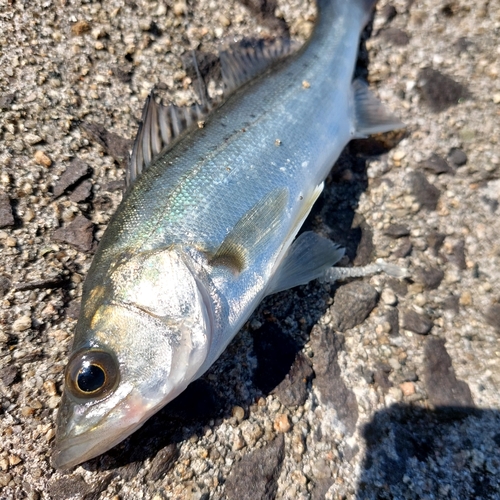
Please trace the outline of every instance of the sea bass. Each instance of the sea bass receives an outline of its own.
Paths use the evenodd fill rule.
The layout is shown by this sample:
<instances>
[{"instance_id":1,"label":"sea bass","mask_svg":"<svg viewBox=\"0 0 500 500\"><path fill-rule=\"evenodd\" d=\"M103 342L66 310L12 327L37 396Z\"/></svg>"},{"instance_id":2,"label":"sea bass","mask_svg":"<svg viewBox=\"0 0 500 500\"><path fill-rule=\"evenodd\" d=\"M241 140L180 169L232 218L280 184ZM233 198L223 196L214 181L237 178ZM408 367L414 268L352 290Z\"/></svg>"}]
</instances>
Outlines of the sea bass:
<instances>
[{"instance_id":1,"label":"sea bass","mask_svg":"<svg viewBox=\"0 0 500 500\"><path fill-rule=\"evenodd\" d=\"M312 38L298 51L231 92L226 101L205 117L198 108L185 119L179 111L148 99L128 170L129 186L100 243L83 288L82 308L65 377L65 388L57 418L57 430L53 466L66 469L101 454L123 440L206 371L213 364L265 296L305 283L315 278L334 279L333 265L343 256L343 249L310 231L295 237L323 188L323 182L345 145L353 138L401 127L401 123L386 112L361 81L352 81L360 34L370 16L375 0L318 0L318 19ZM233 57L226 71L234 85L252 70L243 65L259 65L267 57L264 49L252 52L252 57ZM177 138L172 130L188 120L196 122Z\"/></svg>"}]
</instances>

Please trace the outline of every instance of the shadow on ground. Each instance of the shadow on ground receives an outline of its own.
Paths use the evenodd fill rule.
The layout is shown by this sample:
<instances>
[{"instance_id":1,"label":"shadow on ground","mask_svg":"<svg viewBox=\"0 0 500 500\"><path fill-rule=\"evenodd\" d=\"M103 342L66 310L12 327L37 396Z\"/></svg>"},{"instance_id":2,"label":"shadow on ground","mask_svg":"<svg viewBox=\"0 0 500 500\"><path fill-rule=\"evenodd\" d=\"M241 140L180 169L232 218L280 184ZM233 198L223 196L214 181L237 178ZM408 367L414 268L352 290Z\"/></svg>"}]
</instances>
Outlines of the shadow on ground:
<instances>
[{"instance_id":1,"label":"shadow on ground","mask_svg":"<svg viewBox=\"0 0 500 500\"><path fill-rule=\"evenodd\" d=\"M500 499L500 411L458 407L439 407L432 411L406 405L395 405L375 414L371 422L364 427L362 432L367 448L356 498L360 500L403 499Z\"/></svg>"}]
</instances>

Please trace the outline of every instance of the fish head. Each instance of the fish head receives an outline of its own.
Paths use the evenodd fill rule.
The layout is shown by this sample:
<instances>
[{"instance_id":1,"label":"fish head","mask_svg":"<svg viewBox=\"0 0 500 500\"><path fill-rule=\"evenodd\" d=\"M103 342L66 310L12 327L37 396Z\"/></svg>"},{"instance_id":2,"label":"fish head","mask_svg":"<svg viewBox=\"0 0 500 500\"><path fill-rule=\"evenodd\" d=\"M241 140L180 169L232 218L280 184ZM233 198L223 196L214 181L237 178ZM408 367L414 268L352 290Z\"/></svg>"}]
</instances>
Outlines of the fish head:
<instances>
[{"instance_id":1,"label":"fish head","mask_svg":"<svg viewBox=\"0 0 500 500\"><path fill-rule=\"evenodd\" d=\"M84 291L81 314L77 326L73 348L64 376L65 386L58 414L55 447L52 462L55 467L66 469L103 453L130 435L160 408L176 397L196 376L207 355L211 338L211 313L204 290L181 254L172 249L157 251L149 251L121 261L106 276L90 272Z\"/></svg>"}]
</instances>

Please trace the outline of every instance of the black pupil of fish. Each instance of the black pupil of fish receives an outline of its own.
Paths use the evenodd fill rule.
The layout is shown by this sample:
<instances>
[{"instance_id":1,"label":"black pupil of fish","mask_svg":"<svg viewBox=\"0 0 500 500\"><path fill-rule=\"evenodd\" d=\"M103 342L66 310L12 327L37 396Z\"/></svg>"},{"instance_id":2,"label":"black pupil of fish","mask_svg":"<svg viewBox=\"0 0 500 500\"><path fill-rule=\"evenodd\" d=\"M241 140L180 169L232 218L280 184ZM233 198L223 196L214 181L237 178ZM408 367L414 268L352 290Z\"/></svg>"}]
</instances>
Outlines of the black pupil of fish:
<instances>
[{"instance_id":1,"label":"black pupil of fish","mask_svg":"<svg viewBox=\"0 0 500 500\"><path fill-rule=\"evenodd\" d=\"M80 390L84 392L90 393L96 391L101 388L104 384L105 380L105 374L103 370L100 366L91 364L83 367L80 371L77 378L77 384Z\"/></svg>"}]
</instances>

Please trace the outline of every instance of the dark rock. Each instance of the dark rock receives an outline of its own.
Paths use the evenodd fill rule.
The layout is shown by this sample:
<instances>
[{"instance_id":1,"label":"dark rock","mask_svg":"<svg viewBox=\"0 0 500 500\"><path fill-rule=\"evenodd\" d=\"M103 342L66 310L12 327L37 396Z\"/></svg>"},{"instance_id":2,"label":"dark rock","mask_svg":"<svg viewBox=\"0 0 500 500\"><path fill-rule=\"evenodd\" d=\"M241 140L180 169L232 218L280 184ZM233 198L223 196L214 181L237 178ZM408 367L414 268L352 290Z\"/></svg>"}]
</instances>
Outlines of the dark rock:
<instances>
[{"instance_id":1,"label":"dark rock","mask_svg":"<svg viewBox=\"0 0 500 500\"><path fill-rule=\"evenodd\" d=\"M493 440L498 447L500 448L500 433L493 435Z\"/></svg>"},{"instance_id":2,"label":"dark rock","mask_svg":"<svg viewBox=\"0 0 500 500\"><path fill-rule=\"evenodd\" d=\"M445 299L444 300L442 304L443 309L448 310L450 310L458 314L459 310L459 297L457 296L451 295Z\"/></svg>"},{"instance_id":3,"label":"dark rock","mask_svg":"<svg viewBox=\"0 0 500 500\"><path fill-rule=\"evenodd\" d=\"M468 51L474 44L469 40L465 37L461 37L457 39L458 40L454 43L454 47L456 51L456 54L459 55L463 53Z\"/></svg>"},{"instance_id":4,"label":"dark rock","mask_svg":"<svg viewBox=\"0 0 500 500\"><path fill-rule=\"evenodd\" d=\"M451 359L445 347L445 340L431 337L426 342L424 353L425 358L424 365L424 379L430 402L436 407L474 407L474 404L469 387L464 381L457 380L452 364Z\"/></svg>"},{"instance_id":5,"label":"dark rock","mask_svg":"<svg viewBox=\"0 0 500 500\"><path fill-rule=\"evenodd\" d=\"M385 312L385 317L387 321L391 326L390 336L398 336L399 334L399 312L397 308L395 307L388 307L386 313Z\"/></svg>"},{"instance_id":6,"label":"dark rock","mask_svg":"<svg viewBox=\"0 0 500 500\"><path fill-rule=\"evenodd\" d=\"M416 312L412 310L406 310L403 314L402 323L402 327L405 329L421 335L427 335L433 327L433 322L427 316L421 315Z\"/></svg>"},{"instance_id":7,"label":"dark rock","mask_svg":"<svg viewBox=\"0 0 500 500\"><path fill-rule=\"evenodd\" d=\"M312 382L319 392L321 404L332 407L336 410L338 419L342 422L348 435L352 435L355 431L358 418L358 407L356 397L353 391L347 387L341 375L341 371L338 361L338 355L343 347L344 337L335 333L329 329L314 326L311 335L311 347L314 353L313 362L313 367L317 377Z\"/></svg>"},{"instance_id":8,"label":"dark rock","mask_svg":"<svg viewBox=\"0 0 500 500\"><path fill-rule=\"evenodd\" d=\"M384 232L384 234L390 237L395 238L399 238L410 235L410 230L407 225L401 224L391 224Z\"/></svg>"},{"instance_id":9,"label":"dark rock","mask_svg":"<svg viewBox=\"0 0 500 500\"><path fill-rule=\"evenodd\" d=\"M164 448L159 451L156 455L151 461L150 469L146 476L148 481L156 481L162 479L174 465L176 460L179 455L179 450L175 444L170 444Z\"/></svg>"},{"instance_id":10,"label":"dark rock","mask_svg":"<svg viewBox=\"0 0 500 500\"><path fill-rule=\"evenodd\" d=\"M394 257L399 258L404 258L410 255L413 249L413 246L410 239L408 238L403 238L401 241L400 245L395 249L393 253Z\"/></svg>"},{"instance_id":11,"label":"dark rock","mask_svg":"<svg viewBox=\"0 0 500 500\"><path fill-rule=\"evenodd\" d=\"M420 267L415 270L414 274L415 280L423 285L425 289L429 290L433 290L438 288L442 281L444 277L444 273L442 270L435 268L422 268Z\"/></svg>"},{"instance_id":12,"label":"dark rock","mask_svg":"<svg viewBox=\"0 0 500 500\"><path fill-rule=\"evenodd\" d=\"M102 498L101 493L106 490L108 486L111 482L114 477L114 473L110 473L103 476L99 477L100 478L91 482L93 483L89 486L90 490L82 496L82 500L99 500Z\"/></svg>"},{"instance_id":13,"label":"dark rock","mask_svg":"<svg viewBox=\"0 0 500 500\"><path fill-rule=\"evenodd\" d=\"M115 66L111 68L111 70L114 76L120 81L125 84L130 83L133 73L133 66L128 67L130 68L123 69L119 66Z\"/></svg>"},{"instance_id":14,"label":"dark rock","mask_svg":"<svg viewBox=\"0 0 500 500\"><path fill-rule=\"evenodd\" d=\"M438 71L431 68L425 68L419 72L417 79L420 92L424 101L433 112L440 112L445 110L451 106L457 104L462 99L469 97L469 93L465 86L455 81L448 76Z\"/></svg>"},{"instance_id":15,"label":"dark rock","mask_svg":"<svg viewBox=\"0 0 500 500\"><path fill-rule=\"evenodd\" d=\"M274 392L282 404L288 407L293 407L303 405L307 399L308 393L307 387L314 374L309 358L299 351L296 356L295 360L289 372L284 379L276 388Z\"/></svg>"},{"instance_id":16,"label":"dark rock","mask_svg":"<svg viewBox=\"0 0 500 500\"><path fill-rule=\"evenodd\" d=\"M48 495L53 500L66 500L77 495L80 499L84 495L90 492L91 488L85 481L81 475L72 476L66 476L51 482L48 485Z\"/></svg>"},{"instance_id":17,"label":"dark rock","mask_svg":"<svg viewBox=\"0 0 500 500\"><path fill-rule=\"evenodd\" d=\"M404 297L407 295L408 291L408 283L404 280L393 278L388 278L386 281L388 287L391 288L398 297Z\"/></svg>"},{"instance_id":18,"label":"dark rock","mask_svg":"<svg viewBox=\"0 0 500 500\"><path fill-rule=\"evenodd\" d=\"M78 159L74 159L66 169L54 186L53 191L54 197L58 197L62 195L66 190L70 189L84 177L90 174L91 170L89 166L83 161Z\"/></svg>"},{"instance_id":19,"label":"dark rock","mask_svg":"<svg viewBox=\"0 0 500 500\"><path fill-rule=\"evenodd\" d=\"M66 280L64 276L55 276L55 277L44 279L37 281L31 281L18 283L15 285L15 289L20 291L40 289L49 289L58 288L62 287Z\"/></svg>"},{"instance_id":20,"label":"dark rock","mask_svg":"<svg viewBox=\"0 0 500 500\"><path fill-rule=\"evenodd\" d=\"M285 334L277 324L270 322L265 322L262 327L257 330L253 333L254 341L254 350L257 360L257 367L253 376L254 383L264 394L268 394L284 381L286 376L291 372L291 368L294 363L299 347L289 336Z\"/></svg>"},{"instance_id":21,"label":"dark rock","mask_svg":"<svg viewBox=\"0 0 500 500\"><path fill-rule=\"evenodd\" d=\"M393 384L389 379L389 376L392 370L390 366L386 364L380 364L377 368L374 373L374 383L381 387L385 393L391 386L392 388Z\"/></svg>"},{"instance_id":22,"label":"dark rock","mask_svg":"<svg viewBox=\"0 0 500 500\"><path fill-rule=\"evenodd\" d=\"M14 365L8 365L3 368L1 372L0 377L3 383L7 387L20 380L20 371L18 366Z\"/></svg>"},{"instance_id":23,"label":"dark rock","mask_svg":"<svg viewBox=\"0 0 500 500\"><path fill-rule=\"evenodd\" d=\"M90 252L93 246L93 238L94 224L83 216L79 215L66 227L62 227L54 231L52 238L56 242L68 244L83 252Z\"/></svg>"},{"instance_id":24,"label":"dark rock","mask_svg":"<svg viewBox=\"0 0 500 500\"><path fill-rule=\"evenodd\" d=\"M79 317L81 308L81 300L77 299L72 301L69 305L66 310L66 315L68 318L76 320Z\"/></svg>"},{"instance_id":25,"label":"dark rock","mask_svg":"<svg viewBox=\"0 0 500 500\"><path fill-rule=\"evenodd\" d=\"M355 220L358 224L353 229L361 232L359 241L356 250L356 255L352 263L356 266L363 266L369 264L373 259L373 255L375 247L373 241L373 232L369 226L364 219L360 220Z\"/></svg>"},{"instance_id":26,"label":"dark rock","mask_svg":"<svg viewBox=\"0 0 500 500\"><path fill-rule=\"evenodd\" d=\"M130 150L132 149L133 141L122 137L114 133L109 131L101 124L90 122L88 123L82 123L82 127L89 137L100 144L110 156L111 156L119 163L123 163L128 159Z\"/></svg>"},{"instance_id":27,"label":"dark rock","mask_svg":"<svg viewBox=\"0 0 500 500\"><path fill-rule=\"evenodd\" d=\"M9 197L6 193L0 191L0 228L9 226L13 226L15 222Z\"/></svg>"},{"instance_id":28,"label":"dark rock","mask_svg":"<svg viewBox=\"0 0 500 500\"><path fill-rule=\"evenodd\" d=\"M440 196L440 191L426 179L425 175L419 172L415 172L410 175L410 181L412 193L423 208L430 210L435 210Z\"/></svg>"},{"instance_id":29,"label":"dark rock","mask_svg":"<svg viewBox=\"0 0 500 500\"><path fill-rule=\"evenodd\" d=\"M451 148L448 154L448 157L451 163L457 167L458 167L462 166L466 164L468 159L466 153L462 150L458 148Z\"/></svg>"},{"instance_id":30,"label":"dark rock","mask_svg":"<svg viewBox=\"0 0 500 500\"><path fill-rule=\"evenodd\" d=\"M492 304L491 304L485 314L485 318L487 323L492 326L500 333L500 304L496 303Z\"/></svg>"},{"instance_id":31,"label":"dark rock","mask_svg":"<svg viewBox=\"0 0 500 500\"><path fill-rule=\"evenodd\" d=\"M426 238L427 243L429 246L433 251L434 255L438 254L443 244L445 239L445 235L436 231L432 231Z\"/></svg>"},{"instance_id":32,"label":"dark rock","mask_svg":"<svg viewBox=\"0 0 500 500\"><path fill-rule=\"evenodd\" d=\"M326 495L326 494L334 482L333 478L325 478L323 479L314 480L311 493L311 500L324 500Z\"/></svg>"},{"instance_id":33,"label":"dark rock","mask_svg":"<svg viewBox=\"0 0 500 500\"><path fill-rule=\"evenodd\" d=\"M386 28L381 31L381 35L385 42L391 45L398 46L404 46L408 45L410 39L407 33L401 29L395 28Z\"/></svg>"},{"instance_id":34,"label":"dark rock","mask_svg":"<svg viewBox=\"0 0 500 500\"><path fill-rule=\"evenodd\" d=\"M225 483L225 490L228 500L253 500L257 499L268 500L274 500L278 486L277 482L282 468L284 456L284 437L281 433L277 438L262 448L251 452L246 455L238 462L234 464L232 470Z\"/></svg>"},{"instance_id":35,"label":"dark rock","mask_svg":"<svg viewBox=\"0 0 500 500\"><path fill-rule=\"evenodd\" d=\"M117 180L115 181L111 181L104 185L102 189L107 192L111 192L119 190L124 190L125 188L125 181L123 180Z\"/></svg>"},{"instance_id":36,"label":"dark rock","mask_svg":"<svg viewBox=\"0 0 500 500\"><path fill-rule=\"evenodd\" d=\"M397 11L395 7L393 5L387 4L381 10L380 14L381 16L385 21L387 23L393 20L397 15Z\"/></svg>"},{"instance_id":37,"label":"dark rock","mask_svg":"<svg viewBox=\"0 0 500 500\"><path fill-rule=\"evenodd\" d=\"M334 303L330 310L333 320L333 324L335 329L343 332L363 322L374 308L378 301L378 292L370 284L359 281L352 282L340 287L335 294Z\"/></svg>"},{"instance_id":38,"label":"dark rock","mask_svg":"<svg viewBox=\"0 0 500 500\"><path fill-rule=\"evenodd\" d=\"M0 298L2 298L10 289L12 285L11 281L6 277L1 275L0 276Z\"/></svg>"},{"instance_id":39,"label":"dark rock","mask_svg":"<svg viewBox=\"0 0 500 500\"><path fill-rule=\"evenodd\" d=\"M72 202L78 203L86 201L90 197L92 190L92 182L89 178L77 186L74 190L69 197Z\"/></svg>"},{"instance_id":40,"label":"dark rock","mask_svg":"<svg viewBox=\"0 0 500 500\"><path fill-rule=\"evenodd\" d=\"M466 268L465 244L464 240L460 240L452 249L452 253L448 256L448 260L453 263L461 270L465 270Z\"/></svg>"},{"instance_id":41,"label":"dark rock","mask_svg":"<svg viewBox=\"0 0 500 500\"><path fill-rule=\"evenodd\" d=\"M14 102L16 95L15 93L11 93L9 94L5 94L1 97L0 98L0 109L8 109L13 102Z\"/></svg>"},{"instance_id":42,"label":"dark rock","mask_svg":"<svg viewBox=\"0 0 500 500\"><path fill-rule=\"evenodd\" d=\"M454 169L449 165L445 159L441 157L434 153L429 157L429 158L423 161L420 165L423 169L431 172L437 175L448 173L455 173Z\"/></svg>"}]
</instances>

